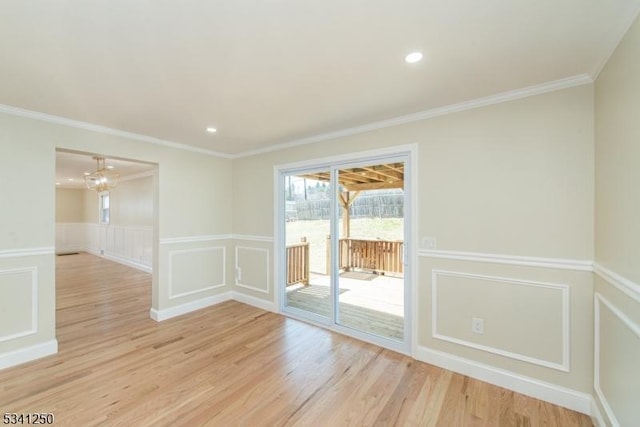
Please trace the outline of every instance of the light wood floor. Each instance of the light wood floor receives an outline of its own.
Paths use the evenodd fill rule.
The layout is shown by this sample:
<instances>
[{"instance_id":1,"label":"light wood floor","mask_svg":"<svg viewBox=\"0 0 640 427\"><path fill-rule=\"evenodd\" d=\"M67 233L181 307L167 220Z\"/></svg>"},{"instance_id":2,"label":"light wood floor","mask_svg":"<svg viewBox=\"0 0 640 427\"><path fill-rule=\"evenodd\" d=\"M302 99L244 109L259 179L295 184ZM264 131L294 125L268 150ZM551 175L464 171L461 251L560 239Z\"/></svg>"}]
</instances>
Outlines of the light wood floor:
<instances>
[{"instance_id":1,"label":"light wood floor","mask_svg":"<svg viewBox=\"0 0 640 427\"><path fill-rule=\"evenodd\" d=\"M53 412L59 426L121 425L126 426L235 426L341 426L345 425L418 426L592 426L588 417L426 364L384 349L236 302L228 302L160 323L150 320L150 275L86 254L57 258L57 332L60 354L0 372L0 412Z\"/></svg>"}]
</instances>

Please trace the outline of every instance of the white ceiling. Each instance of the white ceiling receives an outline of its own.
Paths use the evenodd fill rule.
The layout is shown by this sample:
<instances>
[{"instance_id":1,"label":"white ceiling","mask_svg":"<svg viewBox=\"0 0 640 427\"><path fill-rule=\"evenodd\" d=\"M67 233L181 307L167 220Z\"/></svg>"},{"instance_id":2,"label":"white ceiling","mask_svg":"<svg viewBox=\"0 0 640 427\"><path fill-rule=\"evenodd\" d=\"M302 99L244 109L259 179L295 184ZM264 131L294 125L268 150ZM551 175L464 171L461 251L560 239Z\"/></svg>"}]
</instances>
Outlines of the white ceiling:
<instances>
[{"instance_id":1,"label":"white ceiling","mask_svg":"<svg viewBox=\"0 0 640 427\"><path fill-rule=\"evenodd\" d=\"M3 2L0 17L0 104L26 109L223 153L236 154L478 98L578 75L594 78L639 10L640 0L550 0L528 1L488 0L353 0L349 1L311 0L160 0L32 1ZM402 58L413 50L423 51L425 58L418 64L406 64ZM208 125L220 130L214 135L204 131Z\"/></svg>"},{"instance_id":2,"label":"white ceiling","mask_svg":"<svg viewBox=\"0 0 640 427\"><path fill-rule=\"evenodd\" d=\"M85 188L84 173L93 173L97 168L96 160L89 154L76 153L61 151L56 151L56 185L61 188ZM105 160L106 166L113 166L112 171L119 174L121 180L151 173L156 165L147 163L135 162L126 160L109 158Z\"/></svg>"}]
</instances>

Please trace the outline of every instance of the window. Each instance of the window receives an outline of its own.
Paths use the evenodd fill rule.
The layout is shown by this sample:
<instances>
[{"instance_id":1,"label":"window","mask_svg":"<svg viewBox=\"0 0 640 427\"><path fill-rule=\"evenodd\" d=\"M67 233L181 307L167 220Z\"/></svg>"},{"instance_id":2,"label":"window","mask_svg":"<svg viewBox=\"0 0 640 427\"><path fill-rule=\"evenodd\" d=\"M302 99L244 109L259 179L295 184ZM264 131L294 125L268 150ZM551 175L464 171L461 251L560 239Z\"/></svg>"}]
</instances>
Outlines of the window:
<instances>
[{"instance_id":1,"label":"window","mask_svg":"<svg viewBox=\"0 0 640 427\"><path fill-rule=\"evenodd\" d=\"M109 192L104 192L99 194L99 220L101 224L109 224L110 212L110 196Z\"/></svg>"}]
</instances>

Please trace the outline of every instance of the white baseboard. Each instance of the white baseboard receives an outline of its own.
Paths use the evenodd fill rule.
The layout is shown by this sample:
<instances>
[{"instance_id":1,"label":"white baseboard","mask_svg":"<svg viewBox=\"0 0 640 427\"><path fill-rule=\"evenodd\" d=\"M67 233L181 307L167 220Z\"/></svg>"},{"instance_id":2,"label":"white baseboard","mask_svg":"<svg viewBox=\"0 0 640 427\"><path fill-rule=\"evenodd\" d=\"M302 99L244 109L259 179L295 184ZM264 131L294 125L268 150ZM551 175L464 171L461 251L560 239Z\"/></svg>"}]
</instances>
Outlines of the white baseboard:
<instances>
[{"instance_id":1,"label":"white baseboard","mask_svg":"<svg viewBox=\"0 0 640 427\"><path fill-rule=\"evenodd\" d=\"M161 310L151 309L150 312L150 317L155 321L159 322L198 310L204 308L224 302L232 299L232 291L228 291L223 293L204 298L187 303Z\"/></svg>"},{"instance_id":2,"label":"white baseboard","mask_svg":"<svg viewBox=\"0 0 640 427\"><path fill-rule=\"evenodd\" d=\"M137 261L122 257L106 252L105 251L104 258L130 267L149 273L152 273L152 267L148 265L137 262Z\"/></svg>"},{"instance_id":3,"label":"white baseboard","mask_svg":"<svg viewBox=\"0 0 640 427\"><path fill-rule=\"evenodd\" d=\"M417 351L416 358L421 361L431 364L501 387L573 410L590 415L592 410L592 396L588 394L535 379L457 356L420 346Z\"/></svg>"},{"instance_id":4,"label":"white baseboard","mask_svg":"<svg viewBox=\"0 0 640 427\"><path fill-rule=\"evenodd\" d=\"M276 308L276 304L272 301L262 299L247 295L243 293L236 291L232 291L232 299L236 301L250 305L257 308L272 312L277 312Z\"/></svg>"},{"instance_id":5,"label":"white baseboard","mask_svg":"<svg viewBox=\"0 0 640 427\"><path fill-rule=\"evenodd\" d=\"M80 252L85 251L85 248L81 246L70 246L66 247L61 247L63 248L56 247L55 253L58 254L62 254L74 252Z\"/></svg>"},{"instance_id":6,"label":"white baseboard","mask_svg":"<svg viewBox=\"0 0 640 427\"><path fill-rule=\"evenodd\" d=\"M41 343L10 352L0 354L0 369L3 369L32 361L41 358L55 354L58 352L58 344L56 339Z\"/></svg>"},{"instance_id":7,"label":"white baseboard","mask_svg":"<svg viewBox=\"0 0 640 427\"><path fill-rule=\"evenodd\" d=\"M591 418L593 423L595 427L607 427L608 425L604 420L603 414L601 410L594 397L591 397Z\"/></svg>"},{"instance_id":8,"label":"white baseboard","mask_svg":"<svg viewBox=\"0 0 640 427\"><path fill-rule=\"evenodd\" d=\"M147 265L136 262L136 261L125 258L106 252L102 254L97 250L88 248L84 248L80 250L89 253L96 256L102 257L111 261L125 265L148 273L152 273L152 267Z\"/></svg>"},{"instance_id":9,"label":"white baseboard","mask_svg":"<svg viewBox=\"0 0 640 427\"><path fill-rule=\"evenodd\" d=\"M226 292L173 307L161 310L150 309L150 317L155 321L159 322L185 314L230 300L233 300L253 306L267 311L276 312L276 307L274 302L257 298L235 291L228 291Z\"/></svg>"}]
</instances>

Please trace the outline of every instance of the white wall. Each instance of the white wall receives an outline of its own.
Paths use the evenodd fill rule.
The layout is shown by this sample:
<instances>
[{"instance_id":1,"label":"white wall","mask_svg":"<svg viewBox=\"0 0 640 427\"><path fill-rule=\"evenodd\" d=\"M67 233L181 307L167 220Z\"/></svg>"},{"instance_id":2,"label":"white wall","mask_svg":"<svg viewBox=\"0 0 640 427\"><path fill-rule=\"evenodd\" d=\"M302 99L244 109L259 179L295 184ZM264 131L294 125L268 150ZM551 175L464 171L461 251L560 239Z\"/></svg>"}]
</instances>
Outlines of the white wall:
<instances>
[{"instance_id":1,"label":"white wall","mask_svg":"<svg viewBox=\"0 0 640 427\"><path fill-rule=\"evenodd\" d=\"M636 426L640 421L640 407L637 400L640 395L640 371L638 367L640 356L640 125L638 114L640 107L640 21L636 20L597 79L595 88L596 162L596 271L598 275L596 282L595 367L594 389L599 405L611 425Z\"/></svg>"},{"instance_id":2,"label":"white wall","mask_svg":"<svg viewBox=\"0 0 640 427\"><path fill-rule=\"evenodd\" d=\"M142 226L151 227L153 224L153 178L152 175L129 180L125 179L120 182L117 188L111 191L111 218L110 223L114 225L131 226Z\"/></svg>"},{"instance_id":3,"label":"white wall","mask_svg":"<svg viewBox=\"0 0 640 427\"><path fill-rule=\"evenodd\" d=\"M56 188L56 223L71 223L84 222L84 211L83 213L84 195L85 191L83 189L61 188Z\"/></svg>"},{"instance_id":4,"label":"white wall","mask_svg":"<svg viewBox=\"0 0 640 427\"><path fill-rule=\"evenodd\" d=\"M274 165L406 144L417 144L417 232L413 239L419 243L424 235L437 238L438 251L418 250L418 276L411 285L417 288L417 314L418 358L433 361L434 352L445 353L579 392L583 411L591 389L592 356L593 284L590 263L594 256L593 215L594 146L593 135L593 86L586 85L366 133L234 160L233 181L234 235L245 236L236 244L266 250L273 259L273 172ZM273 272L256 263L268 291L238 287L233 291L273 301ZM546 259L547 264L535 267L488 261L487 255L497 254L502 262L509 256ZM470 322L479 313L488 316L484 335L469 336ZM432 297L433 273L441 270L462 274L467 277L439 275L436 292ZM450 253L475 253L476 260L451 259ZM438 321L437 331L431 326L435 309Z\"/></svg>"},{"instance_id":5,"label":"white wall","mask_svg":"<svg viewBox=\"0 0 640 427\"><path fill-rule=\"evenodd\" d=\"M74 252L75 251L84 250L86 246L86 237L84 211L85 200L88 195L86 190L75 188L62 188L56 187L55 194L56 213L55 218L56 223L55 242L56 253Z\"/></svg>"}]
</instances>

